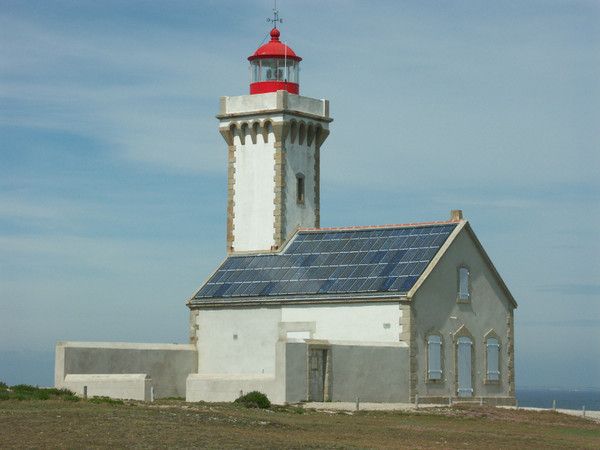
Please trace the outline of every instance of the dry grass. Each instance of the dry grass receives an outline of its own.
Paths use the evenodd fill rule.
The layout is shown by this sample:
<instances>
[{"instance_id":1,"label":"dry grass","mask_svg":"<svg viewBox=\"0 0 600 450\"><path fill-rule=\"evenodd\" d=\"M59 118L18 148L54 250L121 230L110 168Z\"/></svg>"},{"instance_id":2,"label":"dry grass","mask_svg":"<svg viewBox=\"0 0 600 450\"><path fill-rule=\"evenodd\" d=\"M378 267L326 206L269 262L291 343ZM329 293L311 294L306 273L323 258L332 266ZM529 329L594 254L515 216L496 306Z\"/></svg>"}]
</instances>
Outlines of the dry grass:
<instances>
[{"instance_id":1,"label":"dry grass","mask_svg":"<svg viewBox=\"0 0 600 450\"><path fill-rule=\"evenodd\" d=\"M444 448L600 448L600 425L583 419L550 412L517 411L474 406L422 411L412 413L386 412L337 413L300 410L292 407L267 410L248 409L233 404L188 404L179 400L165 400L152 404L134 402L121 404L93 403L87 401L71 402L58 399L45 400L0 400L0 448L99 448L103 447L130 448L162 448L183 447L220 448Z\"/></svg>"}]
</instances>

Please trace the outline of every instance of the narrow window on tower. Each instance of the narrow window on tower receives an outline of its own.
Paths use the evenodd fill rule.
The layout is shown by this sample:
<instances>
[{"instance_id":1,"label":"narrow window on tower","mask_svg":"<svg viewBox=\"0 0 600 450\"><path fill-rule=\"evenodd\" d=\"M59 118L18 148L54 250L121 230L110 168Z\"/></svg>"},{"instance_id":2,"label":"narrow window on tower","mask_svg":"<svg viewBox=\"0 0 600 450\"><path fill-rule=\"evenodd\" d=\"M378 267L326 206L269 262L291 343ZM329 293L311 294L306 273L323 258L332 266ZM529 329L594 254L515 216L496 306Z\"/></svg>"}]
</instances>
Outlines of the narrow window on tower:
<instances>
[{"instance_id":1,"label":"narrow window on tower","mask_svg":"<svg viewBox=\"0 0 600 450\"><path fill-rule=\"evenodd\" d=\"M297 174L296 175L296 179L297 193L296 197L297 201L297 204L304 204L305 200L305 178L303 174L299 173Z\"/></svg>"}]
</instances>

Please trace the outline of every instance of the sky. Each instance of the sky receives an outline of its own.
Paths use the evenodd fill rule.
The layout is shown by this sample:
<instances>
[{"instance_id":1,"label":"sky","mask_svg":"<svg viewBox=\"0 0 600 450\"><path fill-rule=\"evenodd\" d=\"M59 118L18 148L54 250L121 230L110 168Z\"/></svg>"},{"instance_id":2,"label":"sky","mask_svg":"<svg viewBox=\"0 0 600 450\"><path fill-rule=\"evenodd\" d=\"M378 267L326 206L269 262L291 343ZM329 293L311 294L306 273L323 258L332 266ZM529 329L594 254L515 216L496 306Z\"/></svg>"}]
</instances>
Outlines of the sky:
<instances>
[{"instance_id":1,"label":"sky","mask_svg":"<svg viewBox=\"0 0 600 450\"><path fill-rule=\"evenodd\" d=\"M301 94L329 100L334 122L321 154L321 226L344 226L446 220L451 209L462 209L519 304L516 314L516 386L600 389L600 2L571 0L515 1L433 1L279 0L282 37L301 57ZM219 96L248 94L249 73L246 59L268 35L272 1L0 0L0 381L52 385L54 344L61 340L153 342L187 342L188 312L185 303L225 256L226 198L226 145L218 132Z\"/></svg>"}]
</instances>

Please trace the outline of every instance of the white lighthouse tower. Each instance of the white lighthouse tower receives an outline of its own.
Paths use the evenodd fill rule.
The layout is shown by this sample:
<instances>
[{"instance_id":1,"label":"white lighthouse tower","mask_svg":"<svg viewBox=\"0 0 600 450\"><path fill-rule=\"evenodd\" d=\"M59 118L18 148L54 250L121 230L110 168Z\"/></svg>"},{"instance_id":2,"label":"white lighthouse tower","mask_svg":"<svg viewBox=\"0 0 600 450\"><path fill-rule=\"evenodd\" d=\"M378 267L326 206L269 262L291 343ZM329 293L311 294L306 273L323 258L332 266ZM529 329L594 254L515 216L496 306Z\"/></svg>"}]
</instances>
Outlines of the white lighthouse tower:
<instances>
[{"instance_id":1,"label":"white lighthouse tower","mask_svg":"<svg viewBox=\"0 0 600 450\"><path fill-rule=\"evenodd\" d=\"M271 40L256 50L249 58L251 69L250 95L221 98L218 118L220 122L219 129L228 146L227 253L253 251L276 251L300 227L319 227L320 201L320 148L329 133L329 101L299 96L299 65L301 58L290 48L280 41L280 32L276 26L270 32Z\"/></svg>"}]
</instances>

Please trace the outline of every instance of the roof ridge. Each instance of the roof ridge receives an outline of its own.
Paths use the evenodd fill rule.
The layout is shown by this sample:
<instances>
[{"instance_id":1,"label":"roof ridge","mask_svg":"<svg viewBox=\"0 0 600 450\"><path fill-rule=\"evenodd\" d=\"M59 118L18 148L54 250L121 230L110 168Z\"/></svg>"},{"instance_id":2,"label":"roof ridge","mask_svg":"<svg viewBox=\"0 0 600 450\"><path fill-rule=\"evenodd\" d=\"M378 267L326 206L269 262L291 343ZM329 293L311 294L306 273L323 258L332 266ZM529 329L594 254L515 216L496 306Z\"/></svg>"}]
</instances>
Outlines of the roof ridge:
<instances>
[{"instance_id":1,"label":"roof ridge","mask_svg":"<svg viewBox=\"0 0 600 450\"><path fill-rule=\"evenodd\" d=\"M443 221L437 221L419 222L399 224L370 225L360 226L331 227L312 228L310 227L302 228L298 228L297 232L316 231L350 231L354 230L375 229L386 229L390 228L411 227L420 226L435 225L456 224L461 222L461 220L447 220Z\"/></svg>"}]
</instances>

